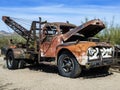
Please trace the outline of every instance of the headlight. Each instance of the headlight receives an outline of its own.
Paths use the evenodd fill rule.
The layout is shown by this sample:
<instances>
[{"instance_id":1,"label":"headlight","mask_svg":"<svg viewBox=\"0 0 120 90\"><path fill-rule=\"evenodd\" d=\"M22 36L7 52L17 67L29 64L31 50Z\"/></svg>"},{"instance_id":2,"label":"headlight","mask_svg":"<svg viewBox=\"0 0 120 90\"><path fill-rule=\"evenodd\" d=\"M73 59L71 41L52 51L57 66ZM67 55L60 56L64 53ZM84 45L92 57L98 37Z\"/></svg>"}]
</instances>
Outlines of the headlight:
<instances>
[{"instance_id":1,"label":"headlight","mask_svg":"<svg viewBox=\"0 0 120 90\"><path fill-rule=\"evenodd\" d=\"M97 48L92 48L92 47L88 49L88 52L89 60L94 59L98 59L99 57L98 53L99 55L99 49Z\"/></svg>"},{"instance_id":2,"label":"headlight","mask_svg":"<svg viewBox=\"0 0 120 90\"><path fill-rule=\"evenodd\" d=\"M108 55L113 55L113 48L109 48L108 50L107 48Z\"/></svg>"},{"instance_id":3,"label":"headlight","mask_svg":"<svg viewBox=\"0 0 120 90\"><path fill-rule=\"evenodd\" d=\"M98 48L89 48L88 51L89 56L93 56L97 54L98 54L99 50Z\"/></svg>"},{"instance_id":4,"label":"headlight","mask_svg":"<svg viewBox=\"0 0 120 90\"><path fill-rule=\"evenodd\" d=\"M113 53L113 48L107 48L109 47L105 48L106 47L100 49L102 57L105 58L112 57Z\"/></svg>"},{"instance_id":5,"label":"headlight","mask_svg":"<svg viewBox=\"0 0 120 90\"><path fill-rule=\"evenodd\" d=\"M89 56L93 56L96 52L96 49L90 48L88 50Z\"/></svg>"}]
</instances>

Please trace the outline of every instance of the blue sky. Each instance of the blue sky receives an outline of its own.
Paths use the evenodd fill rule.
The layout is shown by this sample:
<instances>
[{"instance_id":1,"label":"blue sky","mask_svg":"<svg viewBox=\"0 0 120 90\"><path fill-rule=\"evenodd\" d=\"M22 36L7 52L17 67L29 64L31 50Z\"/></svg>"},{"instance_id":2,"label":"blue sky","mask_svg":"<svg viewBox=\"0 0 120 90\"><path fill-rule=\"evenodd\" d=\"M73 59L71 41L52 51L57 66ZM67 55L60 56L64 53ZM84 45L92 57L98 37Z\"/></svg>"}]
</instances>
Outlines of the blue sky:
<instances>
[{"instance_id":1,"label":"blue sky","mask_svg":"<svg viewBox=\"0 0 120 90\"><path fill-rule=\"evenodd\" d=\"M1 6L10 7L8 6L13 7L24 7L22 6L27 7L36 6L34 7L39 6L40 6L43 5L41 6L48 5L63 4L66 6L73 6L88 5L119 5L120 1L120 0L114 0L116 1L112 0L72 0L74 1L66 0L1 0L0 5Z\"/></svg>"},{"instance_id":2,"label":"blue sky","mask_svg":"<svg viewBox=\"0 0 120 90\"><path fill-rule=\"evenodd\" d=\"M0 0L0 16L1 18L4 14L5 15L18 18L30 19L32 20L36 19L40 16L41 17L45 20L47 20L51 22L61 21L66 22L64 21L69 21L74 24L79 25L80 25L82 20L83 22L86 17L90 19L99 18L103 20L104 18L107 22L111 22L113 17L114 17L115 21L115 24L119 24L120 26L120 0L84 0L48 0ZM5 30L7 31L6 25L0 20L0 30Z\"/></svg>"}]
</instances>

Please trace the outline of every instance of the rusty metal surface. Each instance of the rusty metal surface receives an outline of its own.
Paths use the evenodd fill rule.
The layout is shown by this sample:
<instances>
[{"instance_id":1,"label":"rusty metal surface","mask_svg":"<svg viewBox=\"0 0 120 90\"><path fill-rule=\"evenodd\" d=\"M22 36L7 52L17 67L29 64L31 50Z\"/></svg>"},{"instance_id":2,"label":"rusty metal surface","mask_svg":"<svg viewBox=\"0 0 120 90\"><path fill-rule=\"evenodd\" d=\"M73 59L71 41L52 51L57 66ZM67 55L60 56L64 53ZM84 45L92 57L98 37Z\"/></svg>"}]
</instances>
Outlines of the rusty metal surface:
<instances>
[{"instance_id":1,"label":"rusty metal surface","mask_svg":"<svg viewBox=\"0 0 120 90\"><path fill-rule=\"evenodd\" d=\"M25 59L27 57L25 56L26 54L25 55L26 49L18 48L8 48L7 53L6 51L6 55L9 51L12 51L15 59Z\"/></svg>"},{"instance_id":2,"label":"rusty metal surface","mask_svg":"<svg viewBox=\"0 0 120 90\"><path fill-rule=\"evenodd\" d=\"M75 26L70 24L70 25L67 23L50 23L45 25L43 29L43 31L45 31L48 29L45 27L53 26L53 24L56 28L56 31L59 33L52 35L48 35L43 32L45 38L47 35L47 39L43 40L43 42L41 44L41 56L44 57L53 57L58 58L57 56L60 50L62 49L66 49L70 51L76 58L81 65L82 60L82 56L87 54L87 51L89 47L98 46L109 47L107 46L111 47L111 45L107 43L103 42L97 42L81 41L75 41L63 42L65 41L70 38L70 37L78 32L78 33L83 34L87 39L90 36L90 37L95 35L96 34L104 28L105 28L104 24L99 19L95 20L97 19L90 21L82 25L81 24L82 28L80 26L75 28ZM60 33L61 31L60 26L64 26L67 25L66 27L70 28L71 26L73 29L74 30L69 30L68 32L64 34ZM85 36L88 34L88 31L90 35L89 36ZM95 33L91 34L90 34L90 31ZM91 26L91 28L87 28L90 26Z\"/></svg>"},{"instance_id":3,"label":"rusty metal surface","mask_svg":"<svg viewBox=\"0 0 120 90\"><path fill-rule=\"evenodd\" d=\"M97 44L101 45L105 45L105 46L108 44L104 43L96 43L98 44L91 42L92 43L88 42L80 42L79 44L73 43L76 42L76 41L68 43L63 43L63 41L64 41L69 38L70 38L71 35L73 35L78 32L80 33L84 33L82 32L85 31L85 32L89 30L91 30L91 28L88 28L86 27L88 27L90 25L94 25L91 27L93 27L92 29L94 32L98 33L98 30L94 29L93 30L94 26L95 28L98 27L99 29L99 31L105 27L103 23L99 20L94 20L90 21L82 25L82 28L81 26L77 27L74 29L70 31L70 30L65 34L60 34L49 37L50 39L51 37L53 38L49 41L44 41L41 46L42 55L45 57L56 57L56 52L59 52L59 49L63 48L67 48L69 50L73 53L75 54L73 55L79 56L80 56L80 52L78 55L76 54L79 52L75 53L76 51L74 50L79 50L80 48L81 52L86 52L88 48L88 47L97 45ZM71 27L71 25L72 24L62 23L52 23L48 25L46 25L46 27L50 25L55 25L56 27L59 26L66 25L70 27ZM59 47L61 46L61 48L57 49L59 48L56 49L56 47L60 46ZM59 30L56 31L60 32ZM76 26L72 25L74 27ZM77 47L78 45L79 47L79 48ZM87 28L85 29L83 28ZM88 35L88 32L87 33ZM95 33L94 34L95 36Z\"/></svg>"},{"instance_id":4,"label":"rusty metal surface","mask_svg":"<svg viewBox=\"0 0 120 90\"><path fill-rule=\"evenodd\" d=\"M60 45L57 50L58 50L56 56L62 49L66 49L70 51L71 53L72 51L72 55L73 54L80 65L86 65L86 64L88 61L87 57L88 59L88 48L92 47L96 47L109 48L111 47L111 45L105 44L104 43L102 47L101 44L98 44L94 42L89 42L85 41L87 42L81 42L77 44L73 43L72 44L70 43L71 44ZM112 58L108 59L108 62L112 59L114 58L110 57ZM100 57L98 61L102 61L100 59Z\"/></svg>"},{"instance_id":5,"label":"rusty metal surface","mask_svg":"<svg viewBox=\"0 0 120 90\"><path fill-rule=\"evenodd\" d=\"M74 28L78 26L75 25L70 23L58 22L53 22L51 23L46 23L46 26L52 25L59 26L65 26L70 27L74 27Z\"/></svg>"},{"instance_id":6,"label":"rusty metal surface","mask_svg":"<svg viewBox=\"0 0 120 90\"><path fill-rule=\"evenodd\" d=\"M100 31L105 28L105 26L101 20L97 19L93 20L87 22L83 24L68 32L63 35L63 40L65 41L73 35L75 35L78 31L79 34L83 34L84 36L88 38L88 37L92 37L98 33Z\"/></svg>"},{"instance_id":7,"label":"rusty metal surface","mask_svg":"<svg viewBox=\"0 0 120 90\"><path fill-rule=\"evenodd\" d=\"M45 57L56 57L56 47L62 43L61 35L57 36L54 36L50 42L48 41L43 42L41 45L42 56Z\"/></svg>"},{"instance_id":8,"label":"rusty metal surface","mask_svg":"<svg viewBox=\"0 0 120 90\"><path fill-rule=\"evenodd\" d=\"M17 49L17 46L16 49L13 49L16 58L30 58L30 56L35 54L39 54L40 51L40 57L37 58L43 57L41 58L56 58L55 60L57 61L58 56L57 58L59 52L64 49L66 49L72 53L75 57L79 63L79 64L84 65L87 63L87 59L88 49L91 47L113 47L109 44L104 42L96 42L88 41L89 36L90 37L92 37L95 35L103 29L105 28L105 26L102 21L98 19L94 19L94 20L89 21L77 27L76 25L68 23L56 22L51 23L47 22L42 24L42 26L40 25L39 29L38 27L37 29L33 22L32 24L30 32L30 34L31 32L33 37L30 35L25 36L29 42L29 37L33 38L34 42L33 49L34 49L33 51L29 49L26 51L25 51L22 49ZM3 17L3 21L9 26L10 26L10 22L8 19L7 22L5 17ZM40 37L38 39L37 37L36 30L41 30L38 32L40 32L38 36ZM25 30L21 28L17 31L21 31L25 33L26 30ZM29 51L32 53L31 55L27 52ZM13 24L13 27L17 26L16 25ZM25 34L17 33L23 35ZM39 23L41 24L41 22ZM99 50L100 52L100 49Z\"/></svg>"},{"instance_id":9,"label":"rusty metal surface","mask_svg":"<svg viewBox=\"0 0 120 90\"><path fill-rule=\"evenodd\" d=\"M3 16L2 19L4 22L6 24L11 28L17 33L23 37L23 38L27 40L28 38L33 39L32 35L30 38L29 35L30 37L30 32L25 28L13 20L9 17L7 16Z\"/></svg>"},{"instance_id":10,"label":"rusty metal surface","mask_svg":"<svg viewBox=\"0 0 120 90\"><path fill-rule=\"evenodd\" d=\"M57 48L57 54L61 49L65 48L64 49L70 50L68 51L73 52L71 53L75 56L79 63L81 63L82 59L82 55L85 54L83 55L87 55L87 51L89 47L94 46L98 45L97 44L93 42L89 42L85 41L87 42L81 42L77 44L75 43L69 43L61 45Z\"/></svg>"}]
</instances>

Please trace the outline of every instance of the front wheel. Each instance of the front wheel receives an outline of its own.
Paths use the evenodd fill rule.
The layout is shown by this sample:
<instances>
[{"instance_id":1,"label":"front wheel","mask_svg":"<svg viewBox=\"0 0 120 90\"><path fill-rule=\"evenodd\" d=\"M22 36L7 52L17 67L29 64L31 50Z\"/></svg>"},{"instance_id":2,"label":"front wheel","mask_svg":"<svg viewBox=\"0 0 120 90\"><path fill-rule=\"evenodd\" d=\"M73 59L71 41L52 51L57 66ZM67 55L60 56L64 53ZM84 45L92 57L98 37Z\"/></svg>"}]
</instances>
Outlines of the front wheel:
<instances>
[{"instance_id":1,"label":"front wheel","mask_svg":"<svg viewBox=\"0 0 120 90\"><path fill-rule=\"evenodd\" d=\"M81 68L75 57L71 54L69 53L64 53L60 55L58 59L58 66L59 74L66 77L74 78L80 75L81 71Z\"/></svg>"}]
</instances>

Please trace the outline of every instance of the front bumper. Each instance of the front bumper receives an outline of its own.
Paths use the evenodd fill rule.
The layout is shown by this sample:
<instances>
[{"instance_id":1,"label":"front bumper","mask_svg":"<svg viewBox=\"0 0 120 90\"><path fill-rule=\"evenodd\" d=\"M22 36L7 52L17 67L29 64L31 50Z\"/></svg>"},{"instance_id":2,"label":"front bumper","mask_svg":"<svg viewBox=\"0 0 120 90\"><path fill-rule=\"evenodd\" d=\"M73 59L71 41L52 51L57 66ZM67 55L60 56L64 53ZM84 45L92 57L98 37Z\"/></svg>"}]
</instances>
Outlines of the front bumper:
<instances>
[{"instance_id":1,"label":"front bumper","mask_svg":"<svg viewBox=\"0 0 120 90\"><path fill-rule=\"evenodd\" d=\"M96 60L90 61L87 63L86 63L85 67L88 69L92 68L105 66L109 66L113 64L113 58L106 58L108 59Z\"/></svg>"}]
</instances>

